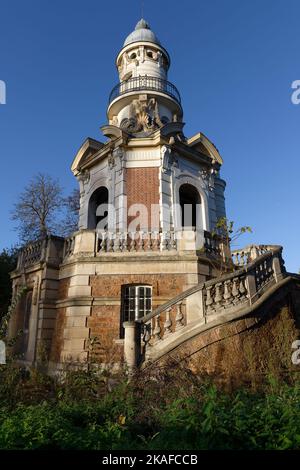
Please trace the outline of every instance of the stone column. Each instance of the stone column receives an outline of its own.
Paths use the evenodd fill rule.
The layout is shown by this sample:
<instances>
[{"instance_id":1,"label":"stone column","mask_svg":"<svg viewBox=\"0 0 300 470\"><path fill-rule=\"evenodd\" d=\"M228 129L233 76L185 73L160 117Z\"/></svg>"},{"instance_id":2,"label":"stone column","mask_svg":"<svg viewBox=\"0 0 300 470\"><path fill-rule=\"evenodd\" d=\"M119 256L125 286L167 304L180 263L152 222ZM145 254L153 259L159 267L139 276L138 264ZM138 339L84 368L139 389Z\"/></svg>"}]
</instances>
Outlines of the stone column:
<instances>
[{"instance_id":1,"label":"stone column","mask_svg":"<svg viewBox=\"0 0 300 470\"><path fill-rule=\"evenodd\" d=\"M275 279L275 282L278 283L283 277L283 272L281 260L281 253L278 252L278 253L273 254L272 265L273 270Z\"/></svg>"},{"instance_id":2,"label":"stone column","mask_svg":"<svg viewBox=\"0 0 300 470\"><path fill-rule=\"evenodd\" d=\"M125 330L124 349L124 355L125 361L129 370L129 374L132 374L134 370L138 365L139 358L140 354L140 324L134 321L123 322L123 325Z\"/></svg>"},{"instance_id":3,"label":"stone column","mask_svg":"<svg viewBox=\"0 0 300 470\"><path fill-rule=\"evenodd\" d=\"M256 282L255 277L255 272L252 268L252 270L248 271L246 277L246 284L249 297L249 302L251 306L254 302L255 302L257 294Z\"/></svg>"}]
</instances>

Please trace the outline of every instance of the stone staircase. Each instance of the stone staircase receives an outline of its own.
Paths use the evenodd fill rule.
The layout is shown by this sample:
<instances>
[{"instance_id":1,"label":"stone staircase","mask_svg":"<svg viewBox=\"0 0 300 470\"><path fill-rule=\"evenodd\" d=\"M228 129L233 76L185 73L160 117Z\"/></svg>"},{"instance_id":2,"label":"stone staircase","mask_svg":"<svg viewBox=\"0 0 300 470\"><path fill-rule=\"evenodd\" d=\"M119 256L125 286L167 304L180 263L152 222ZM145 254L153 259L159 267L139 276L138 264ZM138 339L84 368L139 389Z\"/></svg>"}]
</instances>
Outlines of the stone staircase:
<instances>
[{"instance_id":1,"label":"stone staircase","mask_svg":"<svg viewBox=\"0 0 300 470\"><path fill-rule=\"evenodd\" d=\"M287 275L282 257L282 246L268 245L251 245L243 249L232 252L233 272L197 285L189 289L157 308L137 322L126 322L125 327L125 340L124 347L125 359L130 369L158 360L184 342L206 330L244 316L261 304L270 295L286 282Z\"/></svg>"}]
</instances>

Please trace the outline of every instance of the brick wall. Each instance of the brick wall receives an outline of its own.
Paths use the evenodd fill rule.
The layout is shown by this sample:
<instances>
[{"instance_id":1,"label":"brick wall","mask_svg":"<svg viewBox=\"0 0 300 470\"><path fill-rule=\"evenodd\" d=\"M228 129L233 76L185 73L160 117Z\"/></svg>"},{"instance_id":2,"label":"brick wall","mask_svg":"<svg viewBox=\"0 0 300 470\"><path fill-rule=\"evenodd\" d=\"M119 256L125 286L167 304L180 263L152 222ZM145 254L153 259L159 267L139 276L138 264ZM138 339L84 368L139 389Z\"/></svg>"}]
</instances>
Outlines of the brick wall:
<instances>
[{"instance_id":1,"label":"brick wall","mask_svg":"<svg viewBox=\"0 0 300 470\"><path fill-rule=\"evenodd\" d=\"M93 276L90 277L90 284L92 288L92 297L116 297L121 298L121 286L127 284L150 284L153 288L153 297L159 297L161 296L170 298L170 299L183 291L187 283L186 275L180 274L147 274L143 275L115 275Z\"/></svg>"},{"instance_id":2,"label":"brick wall","mask_svg":"<svg viewBox=\"0 0 300 470\"><path fill-rule=\"evenodd\" d=\"M112 305L94 306L92 309L92 314L88 321L88 326L90 329L90 337L97 337L97 345L95 348L97 359L101 362L117 362L123 360L123 345L115 342L120 338L122 318L121 317L121 291L122 285L129 284L148 284L152 286L152 290L154 305L162 296L164 302L166 298L170 299L182 292L186 283L186 279L185 275L178 275L155 274L151 275L116 275L90 276L90 284L92 288L92 296L102 298L111 298L118 305ZM175 310L172 314L173 321L175 318Z\"/></svg>"},{"instance_id":3,"label":"brick wall","mask_svg":"<svg viewBox=\"0 0 300 470\"><path fill-rule=\"evenodd\" d=\"M132 204L144 204L147 208L148 214L148 218L141 216L143 226L147 226L150 230L151 225L151 204L159 204L159 168L130 168L126 170L127 203L129 209ZM152 224L155 228L159 226L159 220L154 220ZM128 219L128 225L136 217L131 215Z\"/></svg>"},{"instance_id":4,"label":"brick wall","mask_svg":"<svg viewBox=\"0 0 300 470\"><path fill-rule=\"evenodd\" d=\"M120 307L117 305L106 305L104 306L94 306L92 309L92 316L88 318L88 326L90 329L90 338L96 339L95 344L90 354L91 359L108 364L123 361L123 345L115 342L120 338Z\"/></svg>"},{"instance_id":5,"label":"brick wall","mask_svg":"<svg viewBox=\"0 0 300 470\"><path fill-rule=\"evenodd\" d=\"M268 376L278 377L285 374L289 371L297 371L297 366L293 365L291 359L292 351L291 344L299 337L300 319L300 313L290 306L290 298L288 297L272 307L266 305L262 307L260 312L256 312L249 316L214 328L198 335L179 346L166 356L160 359L160 365L166 364L170 366L179 361L195 373L204 377L209 376L217 382L229 386L238 386L245 383L254 385L266 380Z\"/></svg>"}]
</instances>

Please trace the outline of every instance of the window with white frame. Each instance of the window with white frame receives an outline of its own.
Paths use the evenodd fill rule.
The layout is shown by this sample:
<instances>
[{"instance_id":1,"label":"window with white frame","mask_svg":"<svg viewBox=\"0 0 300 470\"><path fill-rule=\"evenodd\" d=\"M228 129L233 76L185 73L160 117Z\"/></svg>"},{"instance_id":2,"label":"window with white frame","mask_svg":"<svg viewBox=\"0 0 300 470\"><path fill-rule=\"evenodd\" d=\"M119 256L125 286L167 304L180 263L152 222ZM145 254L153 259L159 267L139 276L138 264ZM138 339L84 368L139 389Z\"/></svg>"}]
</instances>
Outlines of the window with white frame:
<instances>
[{"instance_id":1,"label":"window with white frame","mask_svg":"<svg viewBox=\"0 0 300 470\"><path fill-rule=\"evenodd\" d=\"M122 317L123 321L133 321L138 319L146 315L151 312L152 306L152 286L146 285L125 285L122 289Z\"/></svg>"}]
</instances>

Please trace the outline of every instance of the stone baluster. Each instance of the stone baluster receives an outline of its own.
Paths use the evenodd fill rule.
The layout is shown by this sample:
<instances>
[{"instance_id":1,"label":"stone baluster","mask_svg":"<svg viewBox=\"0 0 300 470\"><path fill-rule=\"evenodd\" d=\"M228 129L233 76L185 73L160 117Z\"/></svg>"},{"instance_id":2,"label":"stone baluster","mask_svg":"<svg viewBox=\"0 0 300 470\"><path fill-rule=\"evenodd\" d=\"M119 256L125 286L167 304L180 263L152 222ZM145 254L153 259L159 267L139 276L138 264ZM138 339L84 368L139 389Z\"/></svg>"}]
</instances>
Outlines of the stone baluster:
<instances>
[{"instance_id":1,"label":"stone baluster","mask_svg":"<svg viewBox=\"0 0 300 470\"><path fill-rule=\"evenodd\" d=\"M149 235L149 247L150 251L155 251L156 245L155 232L150 232Z\"/></svg>"},{"instance_id":2,"label":"stone baluster","mask_svg":"<svg viewBox=\"0 0 300 470\"><path fill-rule=\"evenodd\" d=\"M127 252L128 250L128 234L126 231L123 235L123 239L122 250L123 252Z\"/></svg>"},{"instance_id":3,"label":"stone baluster","mask_svg":"<svg viewBox=\"0 0 300 470\"><path fill-rule=\"evenodd\" d=\"M145 346L147 346L151 338L151 321L148 323L144 324L143 340L145 344Z\"/></svg>"},{"instance_id":4,"label":"stone baluster","mask_svg":"<svg viewBox=\"0 0 300 470\"><path fill-rule=\"evenodd\" d=\"M228 306L229 302L230 304L231 294L230 287L231 281L229 280L224 282L224 293L223 295L225 306Z\"/></svg>"},{"instance_id":5,"label":"stone baluster","mask_svg":"<svg viewBox=\"0 0 300 470\"><path fill-rule=\"evenodd\" d=\"M176 325L175 329L176 331L184 326L184 317L182 311L182 302L179 303L175 305L177 310L175 319Z\"/></svg>"},{"instance_id":6,"label":"stone baluster","mask_svg":"<svg viewBox=\"0 0 300 470\"><path fill-rule=\"evenodd\" d=\"M170 234L171 236L171 249L176 250L177 250L177 242L176 238L175 233L173 230Z\"/></svg>"},{"instance_id":7,"label":"stone baluster","mask_svg":"<svg viewBox=\"0 0 300 470\"><path fill-rule=\"evenodd\" d=\"M98 236L98 252L102 252L104 248L104 239L102 235L103 234L99 235Z\"/></svg>"},{"instance_id":8,"label":"stone baluster","mask_svg":"<svg viewBox=\"0 0 300 470\"><path fill-rule=\"evenodd\" d=\"M128 235L128 251L130 252L134 251L135 247L135 243L134 236L133 232L129 232Z\"/></svg>"},{"instance_id":9,"label":"stone baluster","mask_svg":"<svg viewBox=\"0 0 300 470\"><path fill-rule=\"evenodd\" d=\"M149 243L149 232L144 232L143 241L143 251L148 251L150 250Z\"/></svg>"},{"instance_id":10,"label":"stone baluster","mask_svg":"<svg viewBox=\"0 0 300 470\"><path fill-rule=\"evenodd\" d=\"M212 306L213 302L213 297L212 299L211 291L213 286L207 286L206 289L206 298L205 302L206 310L208 314L213 310Z\"/></svg>"},{"instance_id":11,"label":"stone baluster","mask_svg":"<svg viewBox=\"0 0 300 470\"><path fill-rule=\"evenodd\" d=\"M161 235L161 247L162 251L165 251L167 249L167 245L168 245L165 232L164 231Z\"/></svg>"},{"instance_id":12,"label":"stone baluster","mask_svg":"<svg viewBox=\"0 0 300 470\"><path fill-rule=\"evenodd\" d=\"M161 245L161 238L162 234L158 232L155 232L156 246L156 251L160 251Z\"/></svg>"},{"instance_id":13,"label":"stone baluster","mask_svg":"<svg viewBox=\"0 0 300 470\"><path fill-rule=\"evenodd\" d=\"M164 336L165 336L169 335L172 331L171 330L172 322L170 318L171 307L166 310L166 315L164 325Z\"/></svg>"},{"instance_id":14,"label":"stone baluster","mask_svg":"<svg viewBox=\"0 0 300 470\"><path fill-rule=\"evenodd\" d=\"M124 235L125 234L121 233L119 235L119 248L120 252L124 252Z\"/></svg>"},{"instance_id":15,"label":"stone baluster","mask_svg":"<svg viewBox=\"0 0 300 470\"><path fill-rule=\"evenodd\" d=\"M140 231L139 233L138 231L133 234L134 245L133 243L134 249L134 251L138 252L139 250L140 252Z\"/></svg>"},{"instance_id":16,"label":"stone baluster","mask_svg":"<svg viewBox=\"0 0 300 470\"><path fill-rule=\"evenodd\" d=\"M215 286L215 292L214 301L216 305L216 309L219 309L221 306L223 298L221 293L221 289L222 283L217 283Z\"/></svg>"},{"instance_id":17,"label":"stone baluster","mask_svg":"<svg viewBox=\"0 0 300 470\"><path fill-rule=\"evenodd\" d=\"M114 252L120 252L121 250L120 244L121 242L120 238L120 234L118 233L115 234L114 247Z\"/></svg>"},{"instance_id":18,"label":"stone baluster","mask_svg":"<svg viewBox=\"0 0 300 470\"><path fill-rule=\"evenodd\" d=\"M108 243L108 252L113 252L114 250L114 239L112 234L109 234Z\"/></svg>"},{"instance_id":19,"label":"stone baluster","mask_svg":"<svg viewBox=\"0 0 300 470\"><path fill-rule=\"evenodd\" d=\"M243 298L244 298L247 292L246 289L244 285L244 280L241 276L239 283L239 291L241 300Z\"/></svg>"},{"instance_id":20,"label":"stone baluster","mask_svg":"<svg viewBox=\"0 0 300 470\"><path fill-rule=\"evenodd\" d=\"M143 251L147 251L147 245L146 240L147 232L140 232L140 250Z\"/></svg>"},{"instance_id":21,"label":"stone baluster","mask_svg":"<svg viewBox=\"0 0 300 470\"><path fill-rule=\"evenodd\" d=\"M238 278L234 278L233 280L232 287L232 291L233 301L235 304L238 303L239 299L239 295L240 295L238 287Z\"/></svg>"},{"instance_id":22,"label":"stone baluster","mask_svg":"<svg viewBox=\"0 0 300 470\"><path fill-rule=\"evenodd\" d=\"M161 340L160 333L161 333L160 320L160 315L157 315L154 319L154 328L153 333L154 341L157 342Z\"/></svg>"},{"instance_id":23,"label":"stone baluster","mask_svg":"<svg viewBox=\"0 0 300 470\"><path fill-rule=\"evenodd\" d=\"M153 251L153 243L152 232L150 232L148 233L147 246L149 251Z\"/></svg>"}]
</instances>

